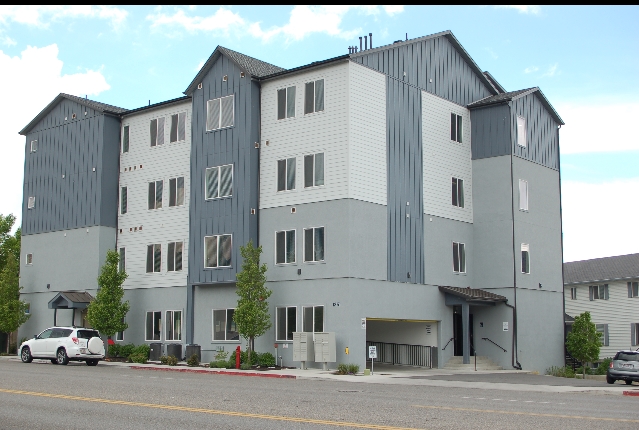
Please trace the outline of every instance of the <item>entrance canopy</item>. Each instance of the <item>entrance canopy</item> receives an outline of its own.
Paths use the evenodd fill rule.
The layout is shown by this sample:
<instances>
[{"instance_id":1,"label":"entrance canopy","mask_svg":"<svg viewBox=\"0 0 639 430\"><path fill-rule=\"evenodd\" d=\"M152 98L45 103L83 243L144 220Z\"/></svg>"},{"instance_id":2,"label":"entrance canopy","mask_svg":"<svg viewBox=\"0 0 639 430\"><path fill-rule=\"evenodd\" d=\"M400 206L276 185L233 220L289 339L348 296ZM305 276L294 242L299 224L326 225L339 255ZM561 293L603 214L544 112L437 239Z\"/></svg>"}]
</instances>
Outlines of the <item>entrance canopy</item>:
<instances>
[{"instance_id":1,"label":"entrance canopy","mask_svg":"<svg viewBox=\"0 0 639 430\"><path fill-rule=\"evenodd\" d=\"M66 292L59 292L52 300L48 302L48 309L85 309L94 298L87 292L68 291Z\"/></svg>"}]
</instances>

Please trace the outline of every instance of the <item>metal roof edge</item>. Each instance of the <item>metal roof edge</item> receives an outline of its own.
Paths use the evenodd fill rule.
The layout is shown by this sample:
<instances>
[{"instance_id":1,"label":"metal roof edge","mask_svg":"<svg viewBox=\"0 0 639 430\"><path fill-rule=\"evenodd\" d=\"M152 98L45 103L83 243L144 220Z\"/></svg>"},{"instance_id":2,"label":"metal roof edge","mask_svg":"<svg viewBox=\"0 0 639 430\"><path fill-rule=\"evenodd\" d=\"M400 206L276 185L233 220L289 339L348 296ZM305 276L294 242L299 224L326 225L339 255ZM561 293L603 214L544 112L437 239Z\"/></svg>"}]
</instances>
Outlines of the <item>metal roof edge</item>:
<instances>
[{"instance_id":1,"label":"metal roof edge","mask_svg":"<svg viewBox=\"0 0 639 430\"><path fill-rule=\"evenodd\" d=\"M496 90L501 93L505 93L507 92L503 86L494 78L490 72L486 71L482 72L487 78Z\"/></svg>"},{"instance_id":2,"label":"metal roof edge","mask_svg":"<svg viewBox=\"0 0 639 430\"><path fill-rule=\"evenodd\" d=\"M313 62L309 64L286 70L269 75L258 78L257 79L261 81L276 78L287 74L291 74L303 71L309 69L326 65L335 62L351 58L351 54L346 54L325 60Z\"/></svg>"},{"instance_id":3,"label":"metal roof edge","mask_svg":"<svg viewBox=\"0 0 639 430\"><path fill-rule=\"evenodd\" d=\"M638 274L634 276L614 278L604 279L582 280L579 281L565 282L564 285L570 285L587 284L603 282L607 282L624 281L635 279L639 279L639 274Z\"/></svg>"},{"instance_id":4,"label":"metal roof edge","mask_svg":"<svg viewBox=\"0 0 639 430\"><path fill-rule=\"evenodd\" d=\"M200 69L196 75L183 93L188 96L192 93L199 82L212 66L219 56L219 55L223 55L220 49L220 44L214 50L207 60ZM236 62L231 59L234 63Z\"/></svg>"},{"instance_id":5,"label":"metal roof edge","mask_svg":"<svg viewBox=\"0 0 639 430\"><path fill-rule=\"evenodd\" d=\"M537 95L540 99L541 101L549 112L555 119L560 125L565 125L565 122L563 120L543 93L539 87L536 87L537 91Z\"/></svg>"},{"instance_id":6,"label":"metal roof edge","mask_svg":"<svg viewBox=\"0 0 639 430\"><path fill-rule=\"evenodd\" d=\"M177 98L157 103L151 105L129 110L118 115L122 117L131 115L142 111L156 109L154 108L159 108L167 106L173 104L178 104L191 99L193 97L188 95Z\"/></svg>"}]
</instances>

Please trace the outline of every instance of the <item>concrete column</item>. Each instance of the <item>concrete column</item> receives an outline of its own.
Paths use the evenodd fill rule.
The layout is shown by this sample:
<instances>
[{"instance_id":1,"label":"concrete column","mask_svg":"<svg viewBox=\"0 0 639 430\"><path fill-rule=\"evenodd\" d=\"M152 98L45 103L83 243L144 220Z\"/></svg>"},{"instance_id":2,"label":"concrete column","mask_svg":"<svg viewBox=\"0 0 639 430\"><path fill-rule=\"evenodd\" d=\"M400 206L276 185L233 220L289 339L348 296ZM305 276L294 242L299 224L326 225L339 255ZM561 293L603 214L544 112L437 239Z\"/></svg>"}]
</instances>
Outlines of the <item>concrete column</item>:
<instances>
[{"instance_id":1,"label":"concrete column","mask_svg":"<svg viewBox=\"0 0 639 430\"><path fill-rule=\"evenodd\" d=\"M194 338L194 290L195 286L191 284L187 284L187 295L186 318L186 344L189 345L193 344Z\"/></svg>"},{"instance_id":2,"label":"concrete column","mask_svg":"<svg viewBox=\"0 0 639 430\"><path fill-rule=\"evenodd\" d=\"M470 364L470 344L469 321L469 303L462 303L462 323L463 345L463 364Z\"/></svg>"}]
</instances>

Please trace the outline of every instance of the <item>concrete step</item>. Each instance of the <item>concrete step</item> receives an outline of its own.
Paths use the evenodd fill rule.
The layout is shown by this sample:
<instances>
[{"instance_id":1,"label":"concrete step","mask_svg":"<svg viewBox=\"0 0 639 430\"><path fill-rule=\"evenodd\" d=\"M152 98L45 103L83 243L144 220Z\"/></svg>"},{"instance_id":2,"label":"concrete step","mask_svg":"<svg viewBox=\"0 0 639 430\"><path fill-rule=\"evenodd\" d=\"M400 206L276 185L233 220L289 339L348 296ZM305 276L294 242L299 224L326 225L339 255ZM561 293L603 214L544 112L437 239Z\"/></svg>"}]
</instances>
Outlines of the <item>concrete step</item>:
<instances>
[{"instance_id":1,"label":"concrete step","mask_svg":"<svg viewBox=\"0 0 639 430\"><path fill-rule=\"evenodd\" d=\"M455 369L475 369L475 357L471 356L470 359L470 364L463 364L463 357L459 356L452 356L443 368L454 370ZM503 368L492 361L489 357L481 356L477 356L476 359L477 370L503 370Z\"/></svg>"}]
</instances>

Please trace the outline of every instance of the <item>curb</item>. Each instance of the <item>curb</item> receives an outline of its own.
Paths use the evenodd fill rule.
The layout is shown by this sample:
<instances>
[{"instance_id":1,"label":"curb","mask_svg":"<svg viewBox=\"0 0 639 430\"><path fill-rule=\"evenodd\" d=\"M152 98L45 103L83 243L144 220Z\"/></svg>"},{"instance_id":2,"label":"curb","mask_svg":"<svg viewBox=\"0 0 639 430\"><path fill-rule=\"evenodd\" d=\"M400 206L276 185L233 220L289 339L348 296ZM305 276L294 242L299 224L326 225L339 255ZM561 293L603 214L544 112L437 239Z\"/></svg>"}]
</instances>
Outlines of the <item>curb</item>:
<instances>
[{"instance_id":1,"label":"curb","mask_svg":"<svg viewBox=\"0 0 639 430\"><path fill-rule=\"evenodd\" d=\"M626 396L634 396L639 397L639 391L623 391L623 395Z\"/></svg>"},{"instance_id":2,"label":"curb","mask_svg":"<svg viewBox=\"0 0 639 430\"><path fill-rule=\"evenodd\" d=\"M218 375L216 374L239 376L260 377L267 378L290 379L297 379L297 376L293 375L281 374L266 374L247 372L238 372L218 371L214 371L202 369L185 369L175 368L177 369L169 368L146 367L142 366L130 366L131 369L136 370L147 370L158 371L179 372L192 373L207 374L211 374Z\"/></svg>"}]
</instances>

